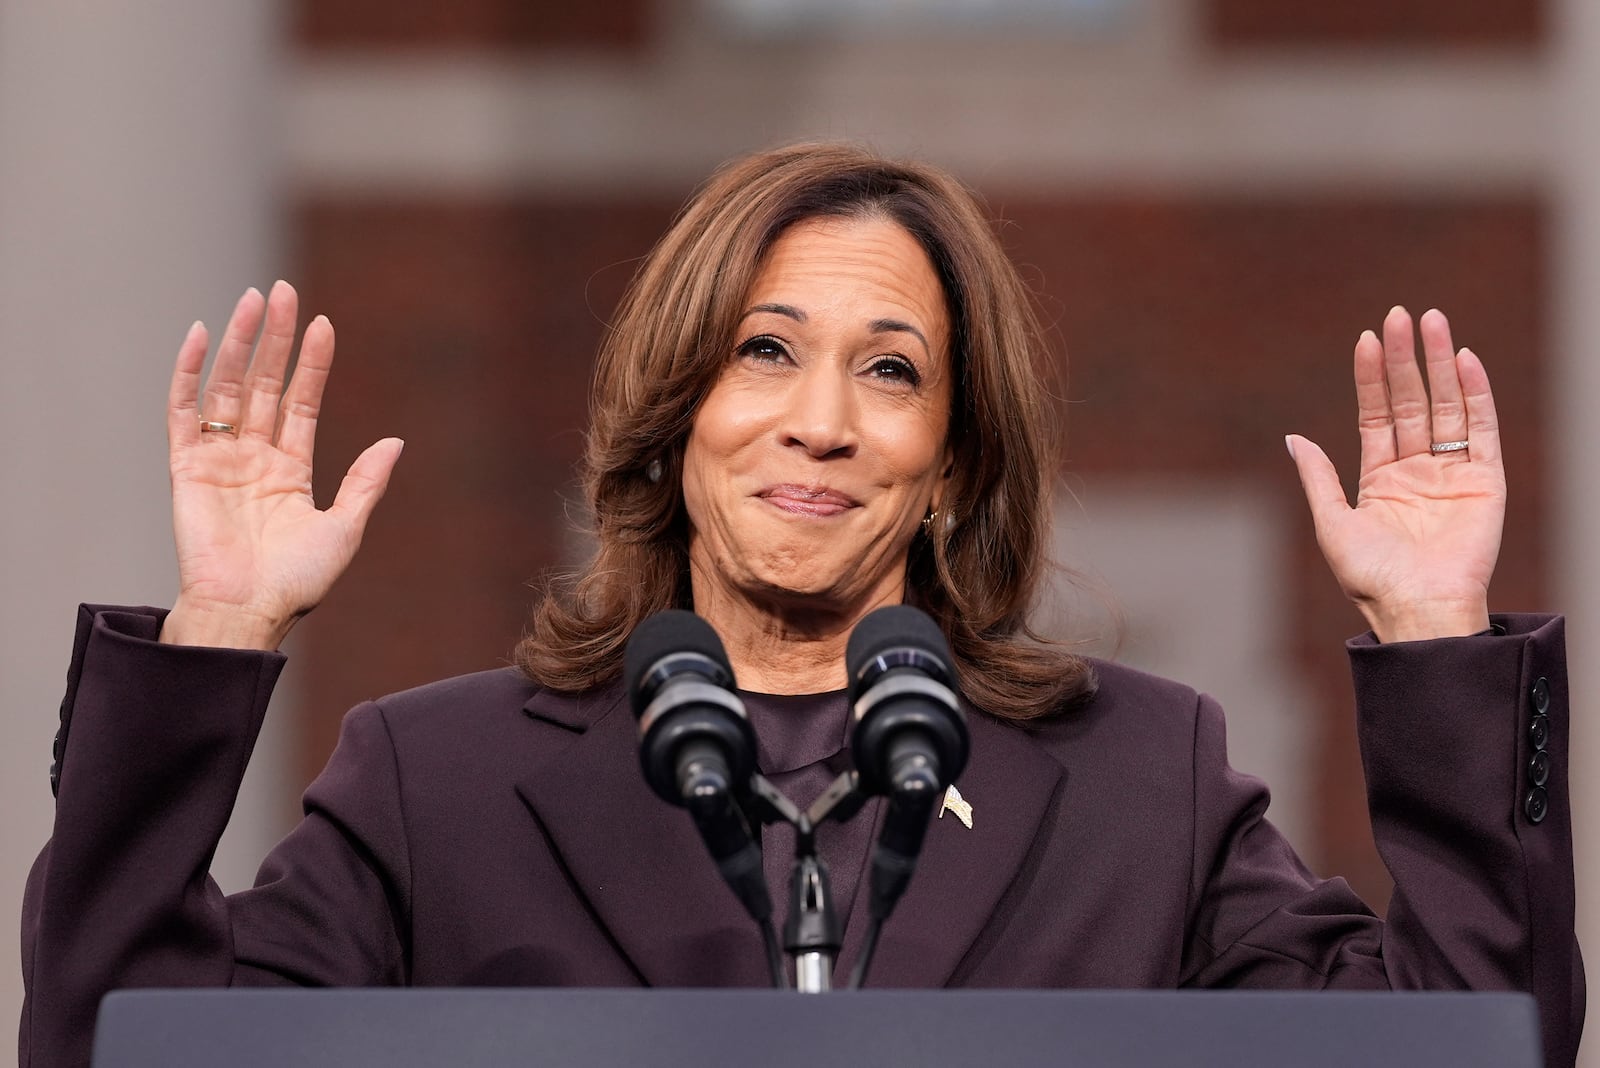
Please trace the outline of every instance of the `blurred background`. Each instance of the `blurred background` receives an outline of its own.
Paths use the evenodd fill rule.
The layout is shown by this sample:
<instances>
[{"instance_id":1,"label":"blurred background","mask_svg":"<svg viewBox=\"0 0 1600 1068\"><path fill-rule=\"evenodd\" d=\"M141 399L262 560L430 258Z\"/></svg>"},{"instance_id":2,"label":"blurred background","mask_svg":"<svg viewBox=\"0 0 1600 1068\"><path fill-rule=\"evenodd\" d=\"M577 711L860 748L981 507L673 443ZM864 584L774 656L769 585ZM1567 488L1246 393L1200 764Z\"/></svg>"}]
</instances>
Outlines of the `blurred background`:
<instances>
[{"instance_id":1,"label":"blurred background","mask_svg":"<svg viewBox=\"0 0 1600 1068\"><path fill-rule=\"evenodd\" d=\"M50 832L49 753L78 601L169 604L174 591L161 410L173 351L194 317L219 329L240 290L286 276L338 327L340 355L319 443L321 501L365 443L395 433L409 445L360 557L329 602L303 624L216 869L226 888L247 886L259 858L296 818L298 793L324 761L348 705L426 680L503 663L523 626L537 575L586 551L575 480L594 346L630 274L698 182L729 156L798 139L844 138L947 166L978 190L1038 296L1069 381L1056 555L1085 578L1046 597L1039 619L1052 632L1215 693L1229 710L1233 762L1274 784L1273 813L1318 872L1344 874L1381 909L1390 889L1367 828L1343 639L1363 628L1321 563L1282 436L1294 430L1323 443L1348 476L1357 461L1349 352L1392 304L1441 308L1490 369L1504 426L1513 498L1493 607L1567 611L1574 694L1600 689L1600 565L1594 552L1600 288L1600 5L1580 0L762 0L385 0L8 0L0 9L0 560L9 612L0 622L0 917L17 917L26 868ZM1600 733L1578 707L1573 728L1582 934L1600 953L1600 911L1590 905L1600 842ZM0 967L0 1020L21 1009L20 969ZM0 923L0 955L18 961L15 919Z\"/></svg>"}]
</instances>

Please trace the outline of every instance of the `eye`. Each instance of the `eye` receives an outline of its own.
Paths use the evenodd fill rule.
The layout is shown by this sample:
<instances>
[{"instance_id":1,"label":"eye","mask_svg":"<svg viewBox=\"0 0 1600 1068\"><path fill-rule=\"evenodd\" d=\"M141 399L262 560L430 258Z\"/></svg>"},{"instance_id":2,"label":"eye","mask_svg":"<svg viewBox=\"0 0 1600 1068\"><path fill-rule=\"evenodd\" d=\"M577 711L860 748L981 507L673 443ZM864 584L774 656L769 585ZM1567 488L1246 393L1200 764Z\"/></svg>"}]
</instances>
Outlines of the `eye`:
<instances>
[{"instance_id":1,"label":"eye","mask_svg":"<svg viewBox=\"0 0 1600 1068\"><path fill-rule=\"evenodd\" d=\"M782 341L770 335L760 335L743 342L736 350L736 356L743 358L747 358L762 362L774 363L786 359L789 355L788 350Z\"/></svg>"},{"instance_id":2,"label":"eye","mask_svg":"<svg viewBox=\"0 0 1600 1068\"><path fill-rule=\"evenodd\" d=\"M876 357L869 368L869 373L875 378L886 381L902 382L912 387L920 386L922 379L922 375L911 361L902 356L891 354Z\"/></svg>"}]
</instances>

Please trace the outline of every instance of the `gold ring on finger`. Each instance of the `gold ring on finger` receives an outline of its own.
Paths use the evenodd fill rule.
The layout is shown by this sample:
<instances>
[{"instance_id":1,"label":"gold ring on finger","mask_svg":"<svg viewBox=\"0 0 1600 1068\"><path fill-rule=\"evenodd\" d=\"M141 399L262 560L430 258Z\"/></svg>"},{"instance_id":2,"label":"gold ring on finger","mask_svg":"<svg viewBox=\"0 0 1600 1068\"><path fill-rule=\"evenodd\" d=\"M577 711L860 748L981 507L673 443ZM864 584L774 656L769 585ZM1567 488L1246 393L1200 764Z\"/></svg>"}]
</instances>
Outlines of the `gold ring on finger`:
<instances>
[{"instance_id":1,"label":"gold ring on finger","mask_svg":"<svg viewBox=\"0 0 1600 1068\"><path fill-rule=\"evenodd\" d=\"M225 422L201 419L199 425L200 433L214 433L237 434L239 428L234 424Z\"/></svg>"}]
</instances>

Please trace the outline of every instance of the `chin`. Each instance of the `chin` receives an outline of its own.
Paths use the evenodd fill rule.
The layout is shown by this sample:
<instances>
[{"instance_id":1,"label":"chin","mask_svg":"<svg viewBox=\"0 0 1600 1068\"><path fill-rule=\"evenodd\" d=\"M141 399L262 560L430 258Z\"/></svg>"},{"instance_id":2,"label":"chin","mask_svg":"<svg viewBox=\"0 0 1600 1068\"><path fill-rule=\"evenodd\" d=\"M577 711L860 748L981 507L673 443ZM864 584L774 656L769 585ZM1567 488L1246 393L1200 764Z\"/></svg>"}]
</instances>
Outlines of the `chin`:
<instances>
[{"instance_id":1,"label":"chin","mask_svg":"<svg viewBox=\"0 0 1600 1068\"><path fill-rule=\"evenodd\" d=\"M849 592L842 588L841 576L826 577L819 575L815 569L801 569L794 573L764 574L753 576L753 581L743 585L747 594L753 601L762 602L793 611L830 613L842 610L850 601Z\"/></svg>"},{"instance_id":2,"label":"chin","mask_svg":"<svg viewBox=\"0 0 1600 1068\"><path fill-rule=\"evenodd\" d=\"M835 583L820 581L814 576L788 576L757 580L751 591L764 599L792 601L802 603L811 602L820 607L827 603L846 599Z\"/></svg>"}]
</instances>

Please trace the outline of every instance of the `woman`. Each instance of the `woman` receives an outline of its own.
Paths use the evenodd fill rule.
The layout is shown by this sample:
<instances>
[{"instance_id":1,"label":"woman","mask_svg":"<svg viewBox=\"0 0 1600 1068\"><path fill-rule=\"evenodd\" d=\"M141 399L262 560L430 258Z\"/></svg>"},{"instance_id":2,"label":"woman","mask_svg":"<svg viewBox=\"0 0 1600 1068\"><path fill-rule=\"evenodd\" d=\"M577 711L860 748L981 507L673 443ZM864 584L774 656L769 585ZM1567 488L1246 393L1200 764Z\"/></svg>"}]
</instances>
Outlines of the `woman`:
<instances>
[{"instance_id":1,"label":"woman","mask_svg":"<svg viewBox=\"0 0 1600 1068\"><path fill-rule=\"evenodd\" d=\"M1571 1062L1581 1019L1565 772L1567 700L1559 620L1487 615L1505 499L1493 402L1482 366L1434 311L1420 321L1431 401L1413 357L1412 320L1398 308L1354 350L1363 457L1360 499L1352 510L1323 451L1302 437L1288 438L1331 567L1374 630L1351 646L1375 831L1397 886L1387 923L1375 919L1341 880L1317 880L1264 819L1265 788L1227 768L1220 710L1184 687L1033 642L1023 620L1043 571L1052 458L1029 298L969 194L940 172L833 146L796 146L733 163L697 194L641 269L599 357L586 474L599 551L575 581L547 592L513 668L447 681L362 706L348 716L337 752L305 797L306 819L266 860L254 889L225 899L206 875L293 624L321 599L352 557L401 449L381 440L358 458L326 512L310 501L312 441L334 342L326 319L312 321L283 395L297 306L287 285L240 299L202 393L206 333L196 324L179 351L168 414L181 587L172 611L84 608L63 712L56 833L34 869L25 906L24 1064L81 1063L98 996L115 986L309 984L764 985L761 940L706 860L687 819L653 799L637 771L635 730L619 680L623 644L638 621L665 607L693 607L723 638L761 741L760 767L803 804L845 763L844 642L868 610L907 599L930 612L948 637L971 709L972 758L960 781L978 822L934 821L918 872L875 957L875 985L1520 988L1539 997L1550 1064ZM849 923L875 814L869 811L821 838L847 925L841 968L860 952L863 922ZM769 837L763 851L775 892L786 851Z\"/></svg>"}]
</instances>

